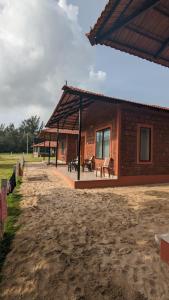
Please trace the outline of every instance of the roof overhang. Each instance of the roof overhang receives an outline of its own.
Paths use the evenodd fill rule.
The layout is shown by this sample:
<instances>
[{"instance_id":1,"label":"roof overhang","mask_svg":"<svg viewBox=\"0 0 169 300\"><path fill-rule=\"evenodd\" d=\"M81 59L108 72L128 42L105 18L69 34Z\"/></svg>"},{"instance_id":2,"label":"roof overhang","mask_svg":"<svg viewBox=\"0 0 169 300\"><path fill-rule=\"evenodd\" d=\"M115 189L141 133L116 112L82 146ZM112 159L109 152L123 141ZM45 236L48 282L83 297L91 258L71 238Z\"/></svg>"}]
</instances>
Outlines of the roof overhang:
<instances>
[{"instance_id":1,"label":"roof overhang","mask_svg":"<svg viewBox=\"0 0 169 300\"><path fill-rule=\"evenodd\" d=\"M58 130L57 130L56 126L53 128L45 128L42 130L40 132L38 136L39 139L42 139L48 141L56 141L57 137ZM77 135L78 133L78 131L74 130L59 129L59 135Z\"/></svg>"},{"instance_id":2,"label":"roof overhang","mask_svg":"<svg viewBox=\"0 0 169 300\"><path fill-rule=\"evenodd\" d=\"M100 44L105 45L154 62L164 66L169 67L169 0L110 0L109 1L97 22L91 31L87 35L92 45Z\"/></svg>"},{"instance_id":3,"label":"roof overhang","mask_svg":"<svg viewBox=\"0 0 169 300\"><path fill-rule=\"evenodd\" d=\"M38 143L34 144L33 143L33 147L37 147L44 148L44 147L48 148L50 145L50 148L55 148L57 144L56 141L45 141L43 142Z\"/></svg>"},{"instance_id":4,"label":"roof overhang","mask_svg":"<svg viewBox=\"0 0 169 300\"><path fill-rule=\"evenodd\" d=\"M81 103L81 107L84 113L95 101L99 101L111 103L118 103L117 99L106 96L92 92L87 91L72 87L66 86L65 86L61 89L63 89L63 93L59 102L54 111L47 124L46 125L47 127L54 128L59 127L60 129L77 130L78 130L79 126L79 113L80 101Z\"/></svg>"},{"instance_id":5,"label":"roof overhang","mask_svg":"<svg viewBox=\"0 0 169 300\"><path fill-rule=\"evenodd\" d=\"M140 109L148 109L156 111L166 112L169 113L169 108L161 107L154 105L145 104L116 98L110 97L104 95L91 92L68 86L63 86L63 93L60 100L55 109L46 126L50 128L56 128L58 127L60 131L63 129L77 131L79 128L79 114L80 102L81 100L81 105L83 112L86 112L87 117L87 111L94 102L103 102L111 104L124 105L128 105L135 108Z\"/></svg>"}]
</instances>

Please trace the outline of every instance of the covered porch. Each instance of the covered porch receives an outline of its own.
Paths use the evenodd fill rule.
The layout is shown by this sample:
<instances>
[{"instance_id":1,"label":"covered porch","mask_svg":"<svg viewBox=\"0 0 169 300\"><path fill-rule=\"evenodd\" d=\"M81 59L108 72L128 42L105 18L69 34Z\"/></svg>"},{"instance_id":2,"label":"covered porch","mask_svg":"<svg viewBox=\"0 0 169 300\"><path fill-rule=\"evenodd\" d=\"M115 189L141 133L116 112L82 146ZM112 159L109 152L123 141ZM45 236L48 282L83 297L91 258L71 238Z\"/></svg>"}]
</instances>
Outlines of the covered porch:
<instances>
[{"instance_id":1,"label":"covered porch","mask_svg":"<svg viewBox=\"0 0 169 300\"><path fill-rule=\"evenodd\" d=\"M58 164L67 164L70 159L77 155L77 150L76 152L77 146L77 139L78 131L74 130L67 130L56 128L44 128L39 134L37 138L41 140L41 144L43 148L46 147L45 149L45 153L48 158L48 163L49 165L54 163L57 167Z\"/></svg>"},{"instance_id":2,"label":"covered porch","mask_svg":"<svg viewBox=\"0 0 169 300\"><path fill-rule=\"evenodd\" d=\"M112 181L117 180L119 173L119 152L120 118L120 113L119 100L114 98L104 96L104 95L86 91L71 87L64 86L62 96L58 104L46 126L50 128L57 128L58 136L59 137L59 130L77 130L78 134L77 157L75 157L77 164L76 172L68 172L67 167L65 168L61 167L56 164L57 171L63 176L68 178L69 181L73 181L75 185L82 186L83 182L87 182L87 186L91 181L93 186L97 182L97 187L99 187L98 182L102 186L101 182L105 183L109 181L109 187ZM113 169L110 176L96 176L96 170L101 170L105 164L105 160L109 160L113 162ZM86 160L90 160L92 157L94 161L94 165L92 172L88 171L83 172L83 165ZM80 180L82 182L77 184Z\"/></svg>"},{"instance_id":3,"label":"covered porch","mask_svg":"<svg viewBox=\"0 0 169 300\"><path fill-rule=\"evenodd\" d=\"M73 170L74 171L70 172L68 170L68 166L66 165L58 165L58 166L55 170L56 174L60 176L67 184L73 188L78 189L96 188L100 188L115 187L119 185L119 182L117 176L113 175L109 178L108 175L101 177L100 175L96 176L96 172L95 170L91 172L81 170L80 175L80 180L77 179L77 172Z\"/></svg>"}]
</instances>

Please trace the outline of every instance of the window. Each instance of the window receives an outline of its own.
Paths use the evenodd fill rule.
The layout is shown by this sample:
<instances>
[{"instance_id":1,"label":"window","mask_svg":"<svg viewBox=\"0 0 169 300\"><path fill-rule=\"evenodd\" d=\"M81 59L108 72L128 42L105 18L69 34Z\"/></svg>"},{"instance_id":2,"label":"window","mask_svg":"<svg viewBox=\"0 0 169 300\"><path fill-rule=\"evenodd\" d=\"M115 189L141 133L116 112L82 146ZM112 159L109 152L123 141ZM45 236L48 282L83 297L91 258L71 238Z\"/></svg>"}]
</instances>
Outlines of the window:
<instances>
[{"instance_id":1,"label":"window","mask_svg":"<svg viewBox=\"0 0 169 300\"><path fill-rule=\"evenodd\" d=\"M140 133L139 152L139 161L142 162L151 162L152 158L152 151L151 147L152 135L152 128L150 127L140 127Z\"/></svg>"},{"instance_id":2,"label":"window","mask_svg":"<svg viewBox=\"0 0 169 300\"><path fill-rule=\"evenodd\" d=\"M106 158L110 156L110 129L105 129L96 132L96 158L102 159Z\"/></svg>"}]
</instances>

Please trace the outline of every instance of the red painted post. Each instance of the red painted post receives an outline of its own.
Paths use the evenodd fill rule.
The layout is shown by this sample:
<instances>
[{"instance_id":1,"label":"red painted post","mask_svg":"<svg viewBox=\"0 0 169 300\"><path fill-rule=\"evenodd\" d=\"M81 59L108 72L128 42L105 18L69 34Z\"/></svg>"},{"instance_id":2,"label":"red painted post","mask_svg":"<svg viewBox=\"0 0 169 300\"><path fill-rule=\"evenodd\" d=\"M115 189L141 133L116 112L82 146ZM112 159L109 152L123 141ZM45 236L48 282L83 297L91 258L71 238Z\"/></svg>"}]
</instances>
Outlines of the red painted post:
<instances>
[{"instance_id":1,"label":"red painted post","mask_svg":"<svg viewBox=\"0 0 169 300\"><path fill-rule=\"evenodd\" d=\"M1 182L1 189L2 205L2 221L4 222L7 217L7 181L6 179L2 179Z\"/></svg>"},{"instance_id":2,"label":"red painted post","mask_svg":"<svg viewBox=\"0 0 169 300\"><path fill-rule=\"evenodd\" d=\"M169 241L164 239L161 239L160 250L160 256L162 260L169 264Z\"/></svg>"},{"instance_id":3,"label":"red painted post","mask_svg":"<svg viewBox=\"0 0 169 300\"><path fill-rule=\"evenodd\" d=\"M0 200L0 238L4 237L3 236L4 228L4 223L7 217L7 181L6 179L2 179L1 182Z\"/></svg>"},{"instance_id":4,"label":"red painted post","mask_svg":"<svg viewBox=\"0 0 169 300\"><path fill-rule=\"evenodd\" d=\"M3 228L2 215L2 201L1 190L0 192L0 239L2 239L3 235Z\"/></svg>"}]
</instances>

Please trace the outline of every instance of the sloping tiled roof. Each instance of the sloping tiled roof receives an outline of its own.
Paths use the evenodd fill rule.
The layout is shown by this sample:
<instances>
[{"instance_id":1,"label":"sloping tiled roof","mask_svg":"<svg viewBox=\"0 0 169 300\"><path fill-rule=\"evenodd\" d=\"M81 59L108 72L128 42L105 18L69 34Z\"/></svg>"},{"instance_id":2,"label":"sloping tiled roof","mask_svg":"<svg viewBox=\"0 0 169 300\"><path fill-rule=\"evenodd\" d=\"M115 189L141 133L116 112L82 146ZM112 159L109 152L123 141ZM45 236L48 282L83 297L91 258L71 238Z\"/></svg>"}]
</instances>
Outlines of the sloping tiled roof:
<instances>
[{"instance_id":1,"label":"sloping tiled roof","mask_svg":"<svg viewBox=\"0 0 169 300\"><path fill-rule=\"evenodd\" d=\"M80 100L81 97L82 101L82 107L84 111L95 101L100 101L109 103L120 104L128 104L135 107L139 108L152 109L150 110L169 112L169 108L160 106L140 103L133 101L126 100L115 98L92 92L73 87L67 86L63 86L63 93L60 100L55 109L47 124L48 127L55 127L59 121L60 128L70 129L77 128L78 130L78 115Z\"/></svg>"},{"instance_id":2,"label":"sloping tiled roof","mask_svg":"<svg viewBox=\"0 0 169 300\"><path fill-rule=\"evenodd\" d=\"M56 141L57 135L57 130L56 126L53 128L45 128L42 130L41 131L38 136L39 139L43 139ZM60 129L59 130L59 134L62 135L77 135L78 133L78 131L76 130Z\"/></svg>"},{"instance_id":3,"label":"sloping tiled roof","mask_svg":"<svg viewBox=\"0 0 169 300\"><path fill-rule=\"evenodd\" d=\"M92 45L100 44L114 48L156 63L169 67L169 0L109 0L104 10L94 26L87 35Z\"/></svg>"},{"instance_id":4,"label":"sloping tiled roof","mask_svg":"<svg viewBox=\"0 0 169 300\"><path fill-rule=\"evenodd\" d=\"M49 147L49 143L51 148L55 148L56 146L56 142L54 141L48 142L50 141L44 141L46 142L36 143L38 144L33 144L33 147Z\"/></svg>"},{"instance_id":5,"label":"sloping tiled roof","mask_svg":"<svg viewBox=\"0 0 169 300\"><path fill-rule=\"evenodd\" d=\"M67 134L74 135L78 134L78 131L76 130L60 129L59 128L59 133L62 134ZM42 130L42 133L51 133L52 135L52 133L56 134L57 132L57 128L46 128Z\"/></svg>"}]
</instances>

